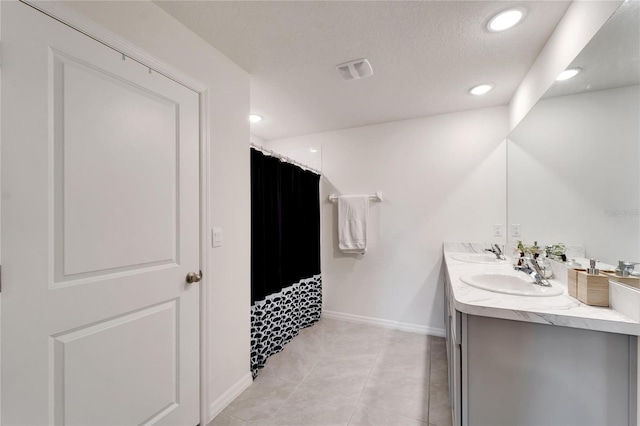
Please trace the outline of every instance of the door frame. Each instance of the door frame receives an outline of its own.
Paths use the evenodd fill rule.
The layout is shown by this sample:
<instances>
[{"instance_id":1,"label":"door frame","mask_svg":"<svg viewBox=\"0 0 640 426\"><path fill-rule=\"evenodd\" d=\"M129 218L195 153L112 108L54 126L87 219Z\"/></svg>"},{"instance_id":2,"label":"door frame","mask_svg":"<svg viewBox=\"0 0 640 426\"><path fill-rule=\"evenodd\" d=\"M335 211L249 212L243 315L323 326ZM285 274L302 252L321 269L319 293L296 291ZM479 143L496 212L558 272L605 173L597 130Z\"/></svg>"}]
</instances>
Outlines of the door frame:
<instances>
[{"instance_id":1,"label":"door frame","mask_svg":"<svg viewBox=\"0 0 640 426\"><path fill-rule=\"evenodd\" d=\"M199 154L200 162L199 182L200 186L199 197L199 228L200 267L204 276L200 282L199 303L200 314L199 325L199 382L200 408L199 413L200 425L206 425L210 422L209 397L209 344L208 340L209 330L209 262L210 248L208 234L210 227L210 200L209 185L211 173L211 165L209 155L210 140L209 105L209 89L206 85L141 49L128 40L112 32L85 16L56 1L45 2L34 0L19 0L29 6L105 45L121 53L128 58L198 93L199 99Z\"/></svg>"}]
</instances>

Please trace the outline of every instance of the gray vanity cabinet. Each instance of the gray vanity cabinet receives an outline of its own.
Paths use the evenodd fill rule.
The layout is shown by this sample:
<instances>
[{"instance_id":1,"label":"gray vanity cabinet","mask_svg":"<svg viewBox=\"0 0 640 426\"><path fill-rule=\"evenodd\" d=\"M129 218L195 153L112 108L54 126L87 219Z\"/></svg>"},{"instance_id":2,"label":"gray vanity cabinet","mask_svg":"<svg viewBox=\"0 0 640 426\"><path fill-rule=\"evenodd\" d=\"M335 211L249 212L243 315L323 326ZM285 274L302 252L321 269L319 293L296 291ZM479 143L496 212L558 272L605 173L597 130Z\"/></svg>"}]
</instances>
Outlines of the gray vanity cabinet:
<instances>
[{"instance_id":1,"label":"gray vanity cabinet","mask_svg":"<svg viewBox=\"0 0 640 426\"><path fill-rule=\"evenodd\" d=\"M469 315L456 311L447 276L445 304L450 386L450 400L454 416L454 425L495 426L526 426L530 425L567 426L637 425L637 341L635 336Z\"/></svg>"},{"instance_id":2,"label":"gray vanity cabinet","mask_svg":"<svg viewBox=\"0 0 640 426\"><path fill-rule=\"evenodd\" d=\"M445 318L446 342L448 365L448 371L450 395L450 405L452 408L452 417L454 425L461 425L461 419L460 415L462 411L461 407L462 401L461 397L462 393L461 385L462 381L461 356L461 316L460 312L456 311L453 303L453 299L450 295L450 288L447 284L445 287ZM449 280L447 275L447 282Z\"/></svg>"}]
</instances>

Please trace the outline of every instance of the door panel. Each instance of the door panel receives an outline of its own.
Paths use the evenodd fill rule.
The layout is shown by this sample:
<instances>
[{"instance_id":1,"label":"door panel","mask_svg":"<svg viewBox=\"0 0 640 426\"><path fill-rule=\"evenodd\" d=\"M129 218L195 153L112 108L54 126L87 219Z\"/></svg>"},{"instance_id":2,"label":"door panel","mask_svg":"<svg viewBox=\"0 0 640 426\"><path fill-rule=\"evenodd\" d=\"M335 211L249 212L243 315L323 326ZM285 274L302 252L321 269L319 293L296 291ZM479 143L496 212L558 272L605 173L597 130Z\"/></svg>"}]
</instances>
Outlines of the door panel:
<instances>
[{"instance_id":1,"label":"door panel","mask_svg":"<svg viewBox=\"0 0 640 426\"><path fill-rule=\"evenodd\" d=\"M3 58L2 83L2 286L2 424L115 425L142 424L197 425L199 412L199 284L185 284L186 273L199 270L199 101L198 94L20 2L1 2Z\"/></svg>"},{"instance_id":2,"label":"door panel","mask_svg":"<svg viewBox=\"0 0 640 426\"><path fill-rule=\"evenodd\" d=\"M116 425L137 425L149 420L149 412L153 417L178 404L179 367L177 363L177 305L176 300L53 337L52 354L54 381L53 398L55 402L54 411L57 423L82 425L91 424ZM114 410L113 407L128 407L128 410ZM154 362L148 362L150 355L154 357ZM131 382L130 377L136 377L137 381ZM113 351L116 346L119 350Z\"/></svg>"},{"instance_id":3,"label":"door panel","mask_svg":"<svg viewBox=\"0 0 640 426\"><path fill-rule=\"evenodd\" d=\"M56 256L62 267L57 279L65 281L79 274L106 274L122 268L176 262L176 220L179 215L176 197L178 106L175 102L116 78L101 70L87 67L55 53L53 103L61 113L56 115L54 148L57 153L53 167L57 183L54 195L60 214L57 218Z\"/></svg>"}]
</instances>

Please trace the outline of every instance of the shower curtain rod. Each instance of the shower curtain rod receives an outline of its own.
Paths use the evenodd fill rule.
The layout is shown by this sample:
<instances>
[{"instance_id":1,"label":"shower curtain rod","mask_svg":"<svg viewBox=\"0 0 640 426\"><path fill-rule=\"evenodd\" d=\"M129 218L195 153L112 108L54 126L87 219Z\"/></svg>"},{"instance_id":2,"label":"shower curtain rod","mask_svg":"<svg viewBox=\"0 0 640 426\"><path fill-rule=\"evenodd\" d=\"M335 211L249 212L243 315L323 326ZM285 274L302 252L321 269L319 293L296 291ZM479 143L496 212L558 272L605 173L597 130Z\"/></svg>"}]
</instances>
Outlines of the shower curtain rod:
<instances>
[{"instance_id":1,"label":"shower curtain rod","mask_svg":"<svg viewBox=\"0 0 640 426\"><path fill-rule=\"evenodd\" d=\"M250 142L250 146L255 149L260 151L268 155L279 159L284 162L288 162L289 163L297 166L305 170L307 170L319 175L322 176L322 172L318 170L303 164L283 155L274 152L252 142Z\"/></svg>"}]
</instances>

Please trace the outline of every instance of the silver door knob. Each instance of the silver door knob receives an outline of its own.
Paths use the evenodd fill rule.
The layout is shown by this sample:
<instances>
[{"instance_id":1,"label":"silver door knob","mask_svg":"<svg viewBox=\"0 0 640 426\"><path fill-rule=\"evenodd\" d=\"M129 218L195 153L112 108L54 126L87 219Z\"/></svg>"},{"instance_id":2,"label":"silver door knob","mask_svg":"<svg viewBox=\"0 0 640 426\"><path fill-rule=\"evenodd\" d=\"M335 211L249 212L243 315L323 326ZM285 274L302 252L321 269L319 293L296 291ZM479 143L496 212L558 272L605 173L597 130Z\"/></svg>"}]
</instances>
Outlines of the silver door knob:
<instances>
[{"instance_id":1,"label":"silver door knob","mask_svg":"<svg viewBox=\"0 0 640 426\"><path fill-rule=\"evenodd\" d=\"M197 274L194 272L189 272L186 277L186 282L190 284L200 282L202 278L202 271L198 271L200 272Z\"/></svg>"}]
</instances>

